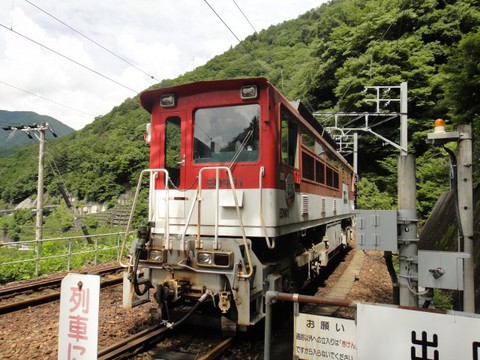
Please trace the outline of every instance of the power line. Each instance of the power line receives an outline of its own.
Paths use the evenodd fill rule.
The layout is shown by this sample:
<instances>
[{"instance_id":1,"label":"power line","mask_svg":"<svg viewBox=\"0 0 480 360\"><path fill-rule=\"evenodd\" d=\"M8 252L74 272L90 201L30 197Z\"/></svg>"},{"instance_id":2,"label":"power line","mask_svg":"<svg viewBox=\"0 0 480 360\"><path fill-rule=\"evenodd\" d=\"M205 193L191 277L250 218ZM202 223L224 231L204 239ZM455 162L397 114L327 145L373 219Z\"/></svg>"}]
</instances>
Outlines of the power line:
<instances>
[{"instance_id":1,"label":"power line","mask_svg":"<svg viewBox=\"0 0 480 360\"><path fill-rule=\"evenodd\" d=\"M250 25L254 31L255 33L259 33L257 31L250 21L239 6L235 0L232 0L238 9L242 14L246 20Z\"/></svg>"},{"instance_id":2,"label":"power line","mask_svg":"<svg viewBox=\"0 0 480 360\"><path fill-rule=\"evenodd\" d=\"M49 16L62 24L78 34L96 45L109 53L127 64L133 67L139 71L146 75L150 78L159 82L161 81L157 79L152 75L143 70L135 65L107 48L74 28L45 10L41 8L37 5L28 0L24 0L29 4L41 11L45 14Z\"/></svg>"},{"instance_id":3,"label":"power line","mask_svg":"<svg viewBox=\"0 0 480 360\"><path fill-rule=\"evenodd\" d=\"M230 32L237 40L240 44L241 42L241 41L238 37L233 31L222 18L208 2L209 1L205 0L204 1L210 8L220 20Z\"/></svg>"},{"instance_id":4,"label":"power line","mask_svg":"<svg viewBox=\"0 0 480 360\"><path fill-rule=\"evenodd\" d=\"M42 99L55 104L74 111L85 114L90 116L95 117L95 115L88 113L58 102L52 100L39 95L23 89L0 80L0 84L1 83L5 85L28 94Z\"/></svg>"},{"instance_id":5,"label":"power line","mask_svg":"<svg viewBox=\"0 0 480 360\"><path fill-rule=\"evenodd\" d=\"M99 72L82 64L77 61L70 58L32 39L27 36L20 33L2 24L0 24L0 26L8 30L9 30L17 35L22 37L32 42L45 49L50 51L59 56L72 62L77 65L82 67L116 84L137 94L140 92L138 91L137 91Z\"/></svg>"},{"instance_id":6,"label":"power line","mask_svg":"<svg viewBox=\"0 0 480 360\"><path fill-rule=\"evenodd\" d=\"M269 70L258 60L256 58L251 52L238 37L233 31L221 17L207 1L208 0L204 0L204 1L227 28L249 55L253 58L256 63L260 65L263 70L267 73ZM252 25L246 16L235 1L236 0L233 0L233 1L237 7L252 27L255 32L257 32L255 28ZM311 110L313 113L313 108L309 102L305 99L306 104Z\"/></svg>"},{"instance_id":7,"label":"power line","mask_svg":"<svg viewBox=\"0 0 480 360\"><path fill-rule=\"evenodd\" d=\"M210 8L225 26L230 32L237 40L239 43L249 55L253 58L256 63L260 65L262 69L266 72L270 71L258 60L255 57L251 52L242 42L239 38L228 25L222 18L208 2L209 1L205 0L204 1Z\"/></svg>"}]
</instances>

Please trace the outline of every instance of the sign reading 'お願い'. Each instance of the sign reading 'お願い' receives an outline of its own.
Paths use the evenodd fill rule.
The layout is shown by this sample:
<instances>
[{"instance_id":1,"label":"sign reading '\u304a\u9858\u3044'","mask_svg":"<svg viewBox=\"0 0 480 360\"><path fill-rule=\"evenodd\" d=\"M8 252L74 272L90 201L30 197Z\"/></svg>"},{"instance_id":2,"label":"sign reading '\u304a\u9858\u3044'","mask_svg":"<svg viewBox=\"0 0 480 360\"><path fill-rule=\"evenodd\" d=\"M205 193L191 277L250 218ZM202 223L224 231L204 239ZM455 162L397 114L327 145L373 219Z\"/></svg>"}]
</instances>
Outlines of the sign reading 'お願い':
<instances>
[{"instance_id":1,"label":"sign reading '\u304a\u9858\u3044'","mask_svg":"<svg viewBox=\"0 0 480 360\"><path fill-rule=\"evenodd\" d=\"M356 360L356 326L353 320L335 318L310 314L301 313L295 317L294 342L294 354L300 359L313 359L318 360L329 359Z\"/></svg>"}]
</instances>

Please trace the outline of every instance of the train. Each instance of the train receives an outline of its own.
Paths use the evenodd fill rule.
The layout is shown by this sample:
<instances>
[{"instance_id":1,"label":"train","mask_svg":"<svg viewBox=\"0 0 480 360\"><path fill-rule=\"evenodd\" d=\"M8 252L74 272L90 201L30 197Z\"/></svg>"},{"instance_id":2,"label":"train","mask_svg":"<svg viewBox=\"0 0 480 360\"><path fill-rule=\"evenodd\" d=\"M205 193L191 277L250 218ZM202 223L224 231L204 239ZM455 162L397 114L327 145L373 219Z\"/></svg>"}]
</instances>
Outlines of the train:
<instances>
[{"instance_id":1,"label":"train","mask_svg":"<svg viewBox=\"0 0 480 360\"><path fill-rule=\"evenodd\" d=\"M300 101L290 102L266 77L203 81L144 91L140 96L140 105L151 114L144 139L150 145L150 167L142 171L135 193L134 208L138 202L140 188L148 188L148 217L138 229L132 245L127 245L127 235L119 259L124 268L123 302L126 309L153 298L157 303L155 314L157 319L172 327L186 321L219 326L225 332L245 331L264 318L264 296L267 291L297 292L319 275L328 262L352 240L354 220L355 175L352 166L337 152L335 143L322 126Z\"/></svg>"}]
</instances>

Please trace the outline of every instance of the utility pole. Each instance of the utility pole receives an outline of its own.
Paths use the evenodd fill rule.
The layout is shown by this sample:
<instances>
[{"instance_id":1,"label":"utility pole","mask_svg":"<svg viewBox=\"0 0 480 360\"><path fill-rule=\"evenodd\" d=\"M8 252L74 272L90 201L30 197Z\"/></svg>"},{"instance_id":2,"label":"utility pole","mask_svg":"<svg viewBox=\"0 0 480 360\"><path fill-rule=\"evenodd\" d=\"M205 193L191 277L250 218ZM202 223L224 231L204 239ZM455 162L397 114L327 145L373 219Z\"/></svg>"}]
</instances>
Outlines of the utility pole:
<instances>
[{"instance_id":1,"label":"utility pole","mask_svg":"<svg viewBox=\"0 0 480 360\"><path fill-rule=\"evenodd\" d=\"M400 139L401 155L407 155L408 149L408 115L407 117L408 111L408 82L402 82L400 86Z\"/></svg>"},{"instance_id":2,"label":"utility pole","mask_svg":"<svg viewBox=\"0 0 480 360\"><path fill-rule=\"evenodd\" d=\"M458 184L458 200L460 216L459 227L462 227L463 241L463 251L471 256L464 260L464 311L474 313L475 311L475 293L474 278L473 237L474 233L473 228L473 203L472 180L472 134L471 125L462 125L458 127L459 134L458 149Z\"/></svg>"},{"instance_id":3,"label":"utility pole","mask_svg":"<svg viewBox=\"0 0 480 360\"><path fill-rule=\"evenodd\" d=\"M416 205L416 188L415 157L411 155L400 155L398 159L398 210L397 217L399 233L398 239L399 259L399 299L402 306L418 307L418 247Z\"/></svg>"},{"instance_id":4,"label":"utility pole","mask_svg":"<svg viewBox=\"0 0 480 360\"><path fill-rule=\"evenodd\" d=\"M452 171L457 174L454 186L455 195L457 199L457 216L459 240L459 251L470 255L464 259L464 278L463 311L475 313L475 301L473 245L473 202L472 179L472 132L471 125L466 124L458 126L458 131L446 132L444 128L444 121L438 118L435 122L435 131L428 134L428 141L435 145L440 146L453 141L457 141L457 151L455 163L452 162ZM452 151L451 156L455 157Z\"/></svg>"},{"instance_id":5,"label":"utility pole","mask_svg":"<svg viewBox=\"0 0 480 360\"><path fill-rule=\"evenodd\" d=\"M37 194L37 198L36 221L36 242L40 241L43 237L43 206L44 190L43 192L44 184L44 166L45 144L45 129L41 126L37 131L39 135L39 156L38 171Z\"/></svg>"},{"instance_id":6,"label":"utility pole","mask_svg":"<svg viewBox=\"0 0 480 360\"><path fill-rule=\"evenodd\" d=\"M400 87L400 144L401 148L398 160L398 216L397 214L399 234L398 240L399 254L399 295L400 305L405 306L418 307L418 247L416 201L416 164L414 155L408 154L408 128L407 124L408 116L408 91L407 82L403 82Z\"/></svg>"},{"instance_id":7,"label":"utility pole","mask_svg":"<svg viewBox=\"0 0 480 360\"><path fill-rule=\"evenodd\" d=\"M52 132L53 136L57 137L56 133L51 129L48 123L37 125L39 124L11 126L3 127L3 130L17 132L15 131L20 131L26 134L31 139L33 139L32 134L39 140L39 154L38 171L37 194L36 221L36 240L38 245L40 240L42 240L43 234L43 219L44 177L44 167L45 145L45 131L48 130Z\"/></svg>"}]
</instances>

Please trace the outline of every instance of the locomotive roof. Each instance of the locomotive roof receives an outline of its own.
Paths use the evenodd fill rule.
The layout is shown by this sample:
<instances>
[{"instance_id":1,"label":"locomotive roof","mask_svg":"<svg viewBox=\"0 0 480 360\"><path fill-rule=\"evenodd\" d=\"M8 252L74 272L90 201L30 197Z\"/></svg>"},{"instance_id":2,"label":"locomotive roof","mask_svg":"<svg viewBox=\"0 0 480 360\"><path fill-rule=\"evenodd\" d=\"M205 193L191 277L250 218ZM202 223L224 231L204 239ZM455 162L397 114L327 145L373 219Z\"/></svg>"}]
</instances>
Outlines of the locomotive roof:
<instances>
[{"instance_id":1,"label":"locomotive roof","mask_svg":"<svg viewBox=\"0 0 480 360\"><path fill-rule=\"evenodd\" d=\"M165 94L174 93L183 96L199 92L199 88L203 92L225 90L232 89L234 86L238 88L254 84L261 88L272 87L284 98L280 91L264 77L246 78L222 80L211 80L188 83L169 87L147 90L141 93L140 98L140 103L150 114L154 105L158 100L161 95ZM334 150L338 150L338 145L324 128L305 106L299 101L288 102L318 133L319 133L332 148Z\"/></svg>"},{"instance_id":2,"label":"locomotive roof","mask_svg":"<svg viewBox=\"0 0 480 360\"><path fill-rule=\"evenodd\" d=\"M140 94L140 103L150 114L153 106L161 94L176 93L186 95L197 92L199 88L206 92L217 90L231 89L233 83L237 87L247 86L254 84L261 88L268 87L269 82L266 78L261 77L257 78L246 78L240 79L218 80L201 81L189 83L168 87L145 91Z\"/></svg>"}]
</instances>

